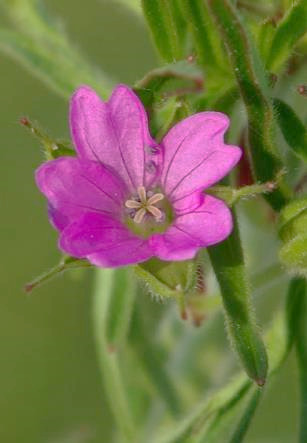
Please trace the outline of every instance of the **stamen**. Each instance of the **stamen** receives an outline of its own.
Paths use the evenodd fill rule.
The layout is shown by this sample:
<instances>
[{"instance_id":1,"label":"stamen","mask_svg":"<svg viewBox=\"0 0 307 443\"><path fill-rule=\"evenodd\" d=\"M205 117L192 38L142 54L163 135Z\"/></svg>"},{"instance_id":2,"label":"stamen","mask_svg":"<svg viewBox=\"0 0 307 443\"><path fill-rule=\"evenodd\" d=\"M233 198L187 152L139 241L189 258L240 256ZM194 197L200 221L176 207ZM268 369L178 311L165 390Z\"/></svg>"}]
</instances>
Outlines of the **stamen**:
<instances>
[{"instance_id":1,"label":"stamen","mask_svg":"<svg viewBox=\"0 0 307 443\"><path fill-rule=\"evenodd\" d=\"M154 204L163 199L164 199L164 195L161 193L157 193L155 194L151 197L148 199L147 204L149 206Z\"/></svg>"},{"instance_id":2,"label":"stamen","mask_svg":"<svg viewBox=\"0 0 307 443\"><path fill-rule=\"evenodd\" d=\"M151 213L156 219L160 219L162 216L162 211L156 207L154 206L147 206L147 211Z\"/></svg>"},{"instance_id":3,"label":"stamen","mask_svg":"<svg viewBox=\"0 0 307 443\"><path fill-rule=\"evenodd\" d=\"M137 223L141 223L143 220L146 213L146 209L144 208L140 208L142 209L139 209L136 213L134 217L134 222Z\"/></svg>"},{"instance_id":4,"label":"stamen","mask_svg":"<svg viewBox=\"0 0 307 443\"><path fill-rule=\"evenodd\" d=\"M140 202L134 200L127 200L125 203L125 205L127 208L136 209L140 208L142 205Z\"/></svg>"},{"instance_id":5,"label":"stamen","mask_svg":"<svg viewBox=\"0 0 307 443\"><path fill-rule=\"evenodd\" d=\"M144 186L139 186L141 187L138 187L137 191L141 201L144 204L146 204L147 198L146 194L146 190Z\"/></svg>"},{"instance_id":6,"label":"stamen","mask_svg":"<svg viewBox=\"0 0 307 443\"><path fill-rule=\"evenodd\" d=\"M163 211L162 211L154 205L163 199L164 199L164 195L161 193L157 193L155 194L151 191L146 192L145 186L141 186L137 188L138 196L138 200L133 197L125 202L125 207L129 209L135 209L133 216L130 212L130 216L132 216L135 223L141 223L146 215L146 213L150 213L157 221L161 221L163 218Z\"/></svg>"}]
</instances>

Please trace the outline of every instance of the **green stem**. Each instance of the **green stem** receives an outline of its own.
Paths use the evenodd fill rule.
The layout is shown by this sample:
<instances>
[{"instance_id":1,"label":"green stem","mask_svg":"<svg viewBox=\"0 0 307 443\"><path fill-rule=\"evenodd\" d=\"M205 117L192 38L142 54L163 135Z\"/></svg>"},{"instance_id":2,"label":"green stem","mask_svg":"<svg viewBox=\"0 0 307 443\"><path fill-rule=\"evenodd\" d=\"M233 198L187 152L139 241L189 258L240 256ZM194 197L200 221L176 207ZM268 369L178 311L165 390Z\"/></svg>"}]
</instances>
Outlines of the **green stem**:
<instances>
[{"instance_id":1,"label":"green stem","mask_svg":"<svg viewBox=\"0 0 307 443\"><path fill-rule=\"evenodd\" d=\"M135 442L134 436L135 434L134 426L130 411L129 404L120 367L118 353L110 351L105 333L105 327L107 319L108 298L107 294L112 290L114 275L115 271L107 269L96 269L96 282L94 291L93 306L93 315L94 335L100 372L109 404L112 413L119 431L121 434L124 442Z\"/></svg>"},{"instance_id":2,"label":"green stem","mask_svg":"<svg viewBox=\"0 0 307 443\"><path fill-rule=\"evenodd\" d=\"M236 9L230 0L208 0L213 15L219 28L221 36L227 47L231 64L246 108L248 119L248 140L255 178L261 182L272 181L282 168L281 158L276 146L274 136L275 125L273 108L269 93L268 79L255 48ZM279 188L265 196L267 200L275 210L279 211L285 204L289 198L290 192L284 183L280 183Z\"/></svg>"},{"instance_id":3,"label":"green stem","mask_svg":"<svg viewBox=\"0 0 307 443\"><path fill-rule=\"evenodd\" d=\"M234 214L234 228L232 233L226 240L219 244L208 249L209 254L221 291L230 338L235 348L248 375L255 380L258 385L262 386L265 382L267 371L267 359L265 347L259 334L252 310L250 298L250 289L247 279L243 253L241 244L239 231L235 213Z\"/></svg>"}]
</instances>

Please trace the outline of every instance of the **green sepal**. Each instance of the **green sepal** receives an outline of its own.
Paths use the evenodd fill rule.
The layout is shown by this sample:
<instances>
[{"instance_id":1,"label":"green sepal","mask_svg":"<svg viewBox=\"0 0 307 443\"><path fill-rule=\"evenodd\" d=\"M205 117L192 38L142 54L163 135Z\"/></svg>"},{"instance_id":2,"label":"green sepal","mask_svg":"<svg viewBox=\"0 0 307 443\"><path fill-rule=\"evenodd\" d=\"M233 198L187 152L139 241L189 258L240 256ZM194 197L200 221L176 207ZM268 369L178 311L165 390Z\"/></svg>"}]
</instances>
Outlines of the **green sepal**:
<instances>
[{"instance_id":1,"label":"green sepal","mask_svg":"<svg viewBox=\"0 0 307 443\"><path fill-rule=\"evenodd\" d=\"M83 268L88 268L92 266L87 260L75 258L70 256L64 255L61 259L58 264L43 273L25 285L24 289L28 293L42 284L50 280L68 270Z\"/></svg>"},{"instance_id":2,"label":"green sepal","mask_svg":"<svg viewBox=\"0 0 307 443\"><path fill-rule=\"evenodd\" d=\"M76 152L72 147L71 143L60 140L53 139L40 128L38 124L31 121L28 118L24 117L20 119L20 123L24 126L29 129L30 133L38 139L42 146L47 160L51 160L63 156L76 156Z\"/></svg>"},{"instance_id":3,"label":"green sepal","mask_svg":"<svg viewBox=\"0 0 307 443\"><path fill-rule=\"evenodd\" d=\"M190 292L194 288L196 281L196 260L191 260L172 262L162 261L156 258L153 258L148 261L135 266L134 267L136 274L146 285L151 293L159 298L172 297L176 299L180 304L180 308L184 311L184 295Z\"/></svg>"},{"instance_id":4,"label":"green sepal","mask_svg":"<svg viewBox=\"0 0 307 443\"><path fill-rule=\"evenodd\" d=\"M252 309L250 298L250 288L247 279L243 253L241 245L239 231L237 221L234 214L234 227L231 235L226 240L215 246L208 248L208 252L219 284L224 305L226 322L231 342L235 349L248 376L254 380L261 386L265 383L268 365L266 351L256 323Z\"/></svg>"},{"instance_id":5,"label":"green sepal","mask_svg":"<svg viewBox=\"0 0 307 443\"><path fill-rule=\"evenodd\" d=\"M284 138L294 154L301 158L305 162L307 162L307 132L306 127L294 111L291 106L279 99L275 98L273 101L274 107L276 111L277 119L280 128Z\"/></svg>"}]
</instances>

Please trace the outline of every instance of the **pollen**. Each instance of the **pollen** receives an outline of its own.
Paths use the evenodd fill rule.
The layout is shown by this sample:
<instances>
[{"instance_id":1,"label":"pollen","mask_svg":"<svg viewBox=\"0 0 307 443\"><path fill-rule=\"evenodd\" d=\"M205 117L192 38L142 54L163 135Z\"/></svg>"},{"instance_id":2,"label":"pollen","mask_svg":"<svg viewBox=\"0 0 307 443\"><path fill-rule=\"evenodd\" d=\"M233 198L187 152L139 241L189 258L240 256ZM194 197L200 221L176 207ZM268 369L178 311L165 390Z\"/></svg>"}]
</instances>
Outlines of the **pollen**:
<instances>
[{"instance_id":1,"label":"pollen","mask_svg":"<svg viewBox=\"0 0 307 443\"><path fill-rule=\"evenodd\" d=\"M125 202L126 209L127 208L136 210L135 214L133 218L134 222L140 224L144 219L147 213L154 217L156 221L160 221L163 217L163 213L155 204L164 199L164 195L162 193L158 193L152 194L152 192L146 192L145 186L141 186L137 188L137 192L138 196L134 199L130 199Z\"/></svg>"}]
</instances>

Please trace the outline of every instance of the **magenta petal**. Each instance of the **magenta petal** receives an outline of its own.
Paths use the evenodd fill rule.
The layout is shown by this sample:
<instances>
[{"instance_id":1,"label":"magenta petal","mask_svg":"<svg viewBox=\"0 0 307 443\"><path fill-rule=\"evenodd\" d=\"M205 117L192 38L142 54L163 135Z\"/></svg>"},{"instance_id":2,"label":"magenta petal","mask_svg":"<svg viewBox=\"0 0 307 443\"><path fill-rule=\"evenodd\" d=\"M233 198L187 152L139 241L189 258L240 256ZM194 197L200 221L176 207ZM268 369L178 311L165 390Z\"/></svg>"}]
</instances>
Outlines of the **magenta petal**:
<instances>
[{"instance_id":1,"label":"magenta petal","mask_svg":"<svg viewBox=\"0 0 307 443\"><path fill-rule=\"evenodd\" d=\"M49 220L53 226L55 228L60 231L61 231L68 225L70 221L68 217L56 209L49 203L48 204L48 214Z\"/></svg>"},{"instance_id":2,"label":"magenta petal","mask_svg":"<svg viewBox=\"0 0 307 443\"><path fill-rule=\"evenodd\" d=\"M91 262L96 265L107 267L112 267L130 264L146 260L152 256L152 251L149 246L147 241L141 238L137 237L120 222L106 216L95 213L87 213L79 219L65 228L61 235L59 243L60 248L65 252L75 257L86 258Z\"/></svg>"},{"instance_id":3,"label":"magenta petal","mask_svg":"<svg viewBox=\"0 0 307 443\"><path fill-rule=\"evenodd\" d=\"M155 151L155 155L151 154L151 150L156 144L149 134L147 118L145 111L140 101L130 88L120 84L114 91L109 101L105 104L93 90L85 86L78 89L71 98L70 123L72 135L76 148L80 157L98 161L115 169L131 190L135 190L138 186L145 185L155 179L160 166L162 154Z\"/></svg>"},{"instance_id":4,"label":"magenta petal","mask_svg":"<svg viewBox=\"0 0 307 443\"><path fill-rule=\"evenodd\" d=\"M238 147L225 144L223 138L225 132L229 125L229 120L227 116L221 113L215 112L202 112L187 118L173 127L165 137L162 142L164 149L164 162L162 176L162 185L167 195L173 202L177 199L187 195L194 191L207 188L225 176L237 163L241 156L241 151Z\"/></svg>"},{"instance_id":5,"label":"magenta petal","mask_svg":"<svg viewBox=\"0 0 307 443\"><path fill-rule=\"evenodd\" d=\"M107 249L103 249L93 254L88 255L87 258L91 263L97 266L106 267L116 267L123 266L140 263L145 261L149 259L153 256L153 252L151 246L150 248L149 242L141 238L135 237L129 240L123 241L119 244L115 244L111 247Z\"/></svg>"},{"instance_id":6,"label":"magenta petal","mask_svg":"<svg viewBox=\"0 0 307 443\"><path fill-rule=\"evenodd\" d=\"M56 227L61 230L65 227L67 223L87 212L97 212L119 218L121 214L124 200L127 192L121 180L100 164L96 162L70 157L63 157L61 158L47 162L40 166L36 172L36 179L38 187L45 195L49 202L51 220Z\"/></svg>"},{"instance_id":7,"label":"magenta petal","mask_svg":"<svg viewBox=\"0 0 307 443\"><path fill-rule=\"evenodd\" d=\"M156 256L163 260L182 260L194 257L199 248L207 247L223 241L231 232L233 226L231 212L223 201L205 194L203 202L197 209L178 215L174 223L164 234L154 236L151 241Z\"/></svg>"}]
</instances>

